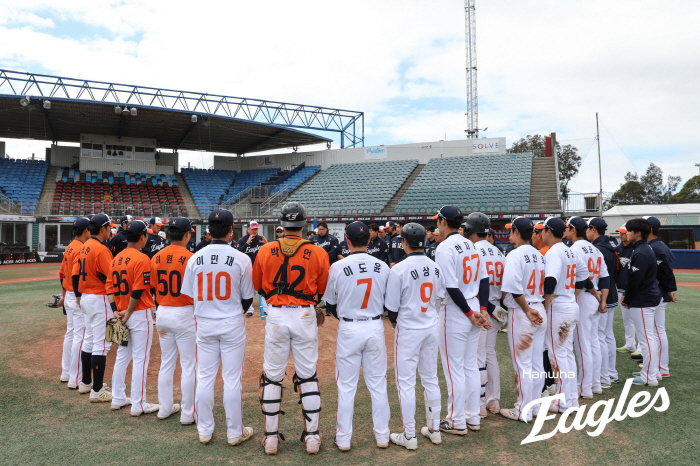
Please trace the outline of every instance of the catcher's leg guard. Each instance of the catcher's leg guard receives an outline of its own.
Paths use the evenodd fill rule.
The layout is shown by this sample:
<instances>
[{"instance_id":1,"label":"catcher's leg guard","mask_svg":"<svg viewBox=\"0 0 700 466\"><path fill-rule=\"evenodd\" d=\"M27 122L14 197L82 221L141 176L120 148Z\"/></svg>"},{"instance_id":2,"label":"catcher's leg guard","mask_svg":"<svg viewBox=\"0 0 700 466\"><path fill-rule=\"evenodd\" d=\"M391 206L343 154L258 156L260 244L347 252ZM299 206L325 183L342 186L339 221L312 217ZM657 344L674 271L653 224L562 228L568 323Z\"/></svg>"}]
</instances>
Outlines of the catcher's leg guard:
<instances>
[{"instance_id":1,"label":"catcher's leg guard","mask_svg":"<svg viewBox=\"0 0 700 466\"><path fill-rule=\"evenodd\" d=\"M319 414L321 410L320 393L318 383L317 374L315 373L310 377L305 379L299 378L295 371L293 378L294 391L299 393L300 399L299 404L302 405L302 413L305 427L300 438L301 442L305 442L306 437L312 435L319 435Z\"/></svg>"},{"instance_id":2,"label":"catcher's leg guard","mask_svg":"<svg viewBox=\"0 0 700 466\"><path fill-rule=\"evenodd\" d=\"M487 365L485 362L483 367L479 367L479 371L481 384L480 399L480 406L484 406L486 401L486 395L485 388L487 384L488 380Z\"/></svg>"},{"instance_id":3,"label":"catcher's leg guard","mask_svg":"<svg viewBox=\"0 0 700 466\"><path fill-rule=\"evenodd\" d=\"M284 436L279 431L279 414L286 414L281 409L281 404L283 392L282 382L273 381L268 378L263 371L259 380L261 409L264 419L264 434L262 443L264 444L267 437L277 436L284 441Z\"/></svg>"},{"instance_id":4,"label":"catcher's leg guard","mask_svg":"<svg viewBox=\"0 0 700 466\"><path fill-rule=\"evenodd\" d=\"M426 425L429 429L434 430L439 430L441 403L440 399L433 400L429 400L426 392L424 392L424 400L426 415Z\"/></svg>"}]
</instances>

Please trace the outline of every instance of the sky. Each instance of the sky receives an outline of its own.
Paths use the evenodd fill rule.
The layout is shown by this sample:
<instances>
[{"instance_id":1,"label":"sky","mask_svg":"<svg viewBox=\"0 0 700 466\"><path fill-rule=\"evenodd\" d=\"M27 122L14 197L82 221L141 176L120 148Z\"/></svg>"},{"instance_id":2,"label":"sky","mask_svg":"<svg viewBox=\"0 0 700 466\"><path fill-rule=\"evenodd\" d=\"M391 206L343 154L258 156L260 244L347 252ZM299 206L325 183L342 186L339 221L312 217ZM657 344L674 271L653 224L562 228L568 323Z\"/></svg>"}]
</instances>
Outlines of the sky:
<instances>
[{"instance_id":1,"label":"sky","mask_svg":"<svg viewBox=\"0 0 700 466\"><path fill-rule=\"evenodd\" d=\"M268 0L264 2L221 1L79 0L0 0L0 68L104 81L274 100L364 111L366 146L466 138L466 65L464 3L458 0L356 0L350 2ZM569 185L575 193L599 191L595 115L599 112L603 191L612 192L620 186L627 171L644 172L651 161L661 167L666 175L682 176L683 181L698 173L700 112L699 74L700 70L700 1L684 0L660 3L643 0L590 0L586 2L476 0L479 116L482 137L505 137L508 146L525 135L557 133L559 143L575 145L584 159L579 174ZM18 159L43 154L48 142L7 140L7 154ZM213 164L212 154L182 152L180 162L207 167Z\"/></svg>"}]
</instances>

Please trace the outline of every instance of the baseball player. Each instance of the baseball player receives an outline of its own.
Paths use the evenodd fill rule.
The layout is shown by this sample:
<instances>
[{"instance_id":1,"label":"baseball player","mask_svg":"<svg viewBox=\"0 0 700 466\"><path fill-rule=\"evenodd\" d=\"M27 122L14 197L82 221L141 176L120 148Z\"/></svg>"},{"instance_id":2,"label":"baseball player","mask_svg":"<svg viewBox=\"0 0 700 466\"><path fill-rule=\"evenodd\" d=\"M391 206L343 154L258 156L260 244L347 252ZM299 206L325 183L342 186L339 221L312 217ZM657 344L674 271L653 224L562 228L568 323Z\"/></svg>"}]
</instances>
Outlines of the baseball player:
<instances>
[{"instance_id":1,"label":"baseball player","mask_svg":"<svg viewBox=\"0 0 700 466\"><path fill-rule=\"evenodd\" d=\"M137 220L128 224L125 231L128 243L128 247L120 252L111 262L106 287L113 317L120 319L130 332L128 345L118 347L112 378L113 393L111 403L111 410L118 410L131 403L131 416L139 416L144 413L152 413L158 411L159 405L146 402L147 373L153 336L153 325L151 313L155 305L151 293L151 272L150 259L140 250L145 246L147 239L147 227L144 222ZM127 369L132 359L131 397L127 398L125 380Z\"/></svg>"},{"instance_id":2,"label":"baseball player","mask_svg":"<svg viewBox=\"0 0 700 466\"><path fill-rule=\"evenodd\" d=\"M212 235L212 241L210 245L191 256L186 267L181 293L193 299L197 341L196 362L195 418L201 444L210 443L215 426L213 413L214 403L214 385L220 362L224 387L223 399L227 428L228 445L237 445L251 438L254 430L243 425L242 412L242 386L241 382L246 340L244 311L250 307L254 296L251 262L247 255L228 245L232 235L233 216L229 211L216 209L209 216L209 229Z\"/></svg>"},{"instance_id":3,"label":"baseball player","mask_svg":"<svg viewBox=\"0 0 700 466\"><path fill-rule=\"evenodd\" d=\"M407 222L404 220L400 220L395 227L396 231L396 235L393 236L391 240L391 245L389 249L389 257L390 267L392 267L396 264L400 262L404 258L406 254L403 249L402 230L403 226L405 226Z\"/></svg>"},{"instance_id":4,"label":"baseball player","mask_svg":"<svg viewBox=\"0 0 700 466\"><path fill-rule=\"evenodd\" d=\"M81 364L81 344L85 328L84 314L77 303L73 287L72 272L75 260L84 244L90 237L90 233L88 229L89 222L88 218L79 218L73 222L73 240L65 250L59 274L64 292L64 295L58 305L63 305L67 318L67 327L63 345L61 381L67 383L69 389L77 389L82 377Z\"/></svg>"},{"instance_id":5,"label":"baseball player","mask_svg":"<svg viewBox=\"0 0 700 466\"><path fill-rule=\"evenodd\" d=\"M581 261L577 261L575 253L561 241L567 228L563 220L550 216L542 224L541 236L543 241L548 247L544 270L545 274L543 290L547 316L546 341L547 352L553 372L558 375L554 394L563 393L565 397L564 401L558 400L550 406L549 411L564 413L569 407L579 407L577 381L572 375L577 372L573 349L574 331L579 319L579 310L576 298L583 289L586 281L590 282L587 268Z\"/></svg>"},{"instance_id":6,"label":"baseball player","mask_svg":"<svg viewBox=\"0 0 700 466\"><path fill-rule=\"evenodd\" d=\"M501 290L505 259L501 251L486 240L490 226L490 220L484 213L474 212L467 217L465 224L465 233L468 239L475 244L485 265L489 278L488 314L490 319L491 329L482 328L480 332L477 359L481 383L480 404L480 417L487 417L487 409L494 414L500 413L500 371L495 348L497 335L503 324L498 318L505 322L505 312L500 306Z\"/></svg>"},{"instance_id":7,"label":"baseball player","mask_svg":"<svg viewBox=\"0 0 700 466\"><path fill-rule=\"evenodd\" d=\"M403 242L402 248L407 254L404 260L391 269L385 299L385 304L394 332L395 375L400 404L403 432L390 434L391 441L410 450L417 450L417 439L415 431L415 410L416 402L415 387L417 369L424 389L424 395L426 414L426 426L421 429L421 434L430 439L433 444L441 444L440 422L441 396L437 373L437 361L439 332L438 327L438 301L445 298L444 278L440 267L424 255L425 229L416 222L405 225L402 232Z\"/></svg>"},{"instance_id":8,"label":"baseball player","mask_svg":"<svg viewBox=\"0 0 700 466\"><path fill-rule=\"evenodd\" d=\"M347 239L342 239L344 240L340 242L338 247L338 251L337 260L341 260L349 256L351 252L350 248L349 248Z\"/></svg>"},{"instance_id":9,"label":"baseball player","mask_svg":"<svg viewBox=\"0 0 700 466\"><path fill-rule=\"evenodd\" d=\"M89 402L111 402L112 397L111 389L103 383L106 363L106 356L112 344L105 339L106 322L111 316L110 308L105 287L112 258L110 251L103 243L108 237L111 221L106 214L95 214L90 220L88 226L91 237L83 245L73 264L72 279L76 301L83 311L86 327L81 344L81 360L83 379L79 386L79 393L83 394L90 393Z\"/></svg>"},{"instance_id":10,"label":"baseball player","mask_svg":"<svg viewBox=\"0 0 700 466\"><path fill-rule=\"evenodd\" d=\"M191 253L197 252L196 251L196 244L191 235L190 239L185 246L187 250ZM190 231L191 234L194 234L195 232L194 228L191 228Z\"/></svg>"},{"instance_id":11,"label":"baseball player","mask_svg":"<svg viewBox=\"0 0 700 466\"><path fill-rule=\"evenodd\" d=\"M197 252L210 244L211 240L211 234L208 228L207 228L201 242L197 244L196 251Z\"/></svg>"},{"instance_id":12,"label":"baseball player","mask_svg":"<svg viewBox=\"0 0 700 466\"><path fill-rule=\"evenodd\" d=\"M522 409L539 396L539 382L534 374L543 374L543 355L547 319L543 304L543 290L545 274L544 258L530 243L534 228L532 220L522 217L517 217L505 226L510 232L510 240L514 247L513 251L506 258L501 289L504 303L509 310L508 321L508 337L515 375L516 400L514 408L502 408L500 414L509 419L529 422L539 413L539 404L526 412Z\"/></svg>"},{"instance_id":13,"label":"baseball player","mask_svg":"<svg viewBox=\"0 0 700 466\"><path fill-rule=\"evenodd\" d=\"M615 231L620 234L620 242L616 249L619 260L619 268L616 281L620 302L624 295L627 283L629 272L628 264L630 260L633 250L633 245L628 241L626 225L623 225ZM625 343L622 347L618 347L616 351L620 353L634 353L638 351L641 356L641 349L636 342L634 323L631 318L629 308L624 306L620 306L623 322L625 337Z\"/></svg>"},{"instance_id":14,"label":"baseball player","mask_svg":"<svg viewBox=\"0 0 700 466\"><path fill-rule=\"evenodd\" d=\"M259 225L257 221L252 220L247 229L247 234L240 238L237 243L232 243L238 250L247 255L250 259L253 266L260 249L267 241L264 235L258 235ZM254 314L254 309L252 305L247 309L246 314L247 317L252 317ZM260 305L262 309L265 304L261 299ZM264 309L260 312L264 313Z\"/></svg>"},{"instance_id":15,"label":"baseball player","mask_svg":"<svg viewBox=\"0 0 700 466\"><path fill-rule=\"evenodd\" d=\"M387 241L387 237L386 239L387 234L384 226L379 226L378 235L378 237L385 241L385 244ZM388 247L388 242L387 245Z\"/></svg>"},{"instance_id":16,"label":"baseball player","mask_svg":"<svg viewBox=\"0 0 700 466\"><path fill-rule=\"evenodd\" d=\"M618 295L616 285L617 278L618 258L616 253L617 243L613 242L605 233L607 229L607 222L601 217L594 217L589 220L586 235L588 240L602 255L609 274L609 290L606 302L607 312L600 316L598 331L598 335L601 351L601 388L606 389L611 388L611 384L619 382L618 374L616 370L616 347L613 327L614 311L618 304Z\"/></svg>"},{"instance_id":17,"label":"baseball player","mask_svg":"<svg viewBox=\"0 0 700 466\"><path fill-rule=\"evenodd\" d=\"M283 227L279 226L277 226L275 231L276 235L276 239L280 239L284 237L284 231Z\"/></svg>"},{"instance_id":18,"label":"baseball player","mask_svg":"<svg viewBox=\"0 0 700 466\"><path fill-rule=\"evenodd\" d=\"M134 218L130 215L126 215L121 217L117 231L111 239L108 246L113 256L114 257L128 246L128 242L126 237L125 228Z\"/></svg>"},{"instance_id":19,"label":"baseball player","mask_svg":"<svg viewBox=\"0 0 700 466\"><path fill-rule=\"evenodd\" d=\"M367 253L380 260L386 263L388 259L387 254L387 247L386 243L379 235L379 228L380 230L379 224L373 223L369 225L370 235L370 241L367 247Z\"/></svg>"},{"instance_id":20,"label":"baseball player","mask_svg":"<svg viewBox=\"0 0 700 466\"><path fill-rule=\"evenodd\" d=\"M440 314L440 332L439 345L444 374L447 380L448 397L446 419L440 423L440 431L457 435L466 435L469 430L480 431L480 380L477 359L478 345L481 327L490 328L487 311L489 292L489 279L484 261L481 260L479 251L471 241L459 235L457 231L463 220L463 214L457 207L448 205L441 208L433 219L437 220L441 241L436 250L435 261L443 274L447 295Z\"/></svg>"},{"instance_id":21,"label":"baseball player","mask_svg":"<svg viewBox=\"0 0 700 466\"><path fill-rule=\"evenodd\" d=\"M166 242L159 234L160 230L163 225L161 217L155 217L150 219L149 224L149 229L152 231L148 233L148 239L146 245L143 249L143 252L151 259L155 254L166 246Z\"/></svg>"},{"instance_id":22,"label":"baseball player","mask_svg":"<svg viewBox=\"0 0 700 466\"><path fill-rule=\"evenodd\" d=\"M339 321L336 346L336 379L338 390L338 409L336 419L337 428L335 442L341 451L348 451L351 446L354 401L360 369L362 368L366 385L372 397L372 410L375 436L378 447L387 449L389 442L389 425L390 413L388 400L386 374L387 368L387 354L382 317L384 310L384 295L386 291L389 269L385 263L367 254L367 245L370 240L369 227L361 222L354 222L347 227L345 234L350 253L346 259L337 262L330 267L324 298L330 311Z\"/></svg>"},{"instance_id":23,"label":"baseball player","mask_svg":"<svg viewBox=\"0 0 700 466\"><path fill-rule=\"evenodd\" d=\"M311 242L328 252L329 260L329 264L333 264L337 260L339 243L337 239L328 232L328 227L326 222L319 222L317 228L317 234L311 237Z\"/></svg>"},{"instance_id":24,"label":"baseball player","mask_svg":"<svg viewBox=\"0 0 700 466\"><path fill-rule=\"evenodd\" d=\"M316 367L318 356L318 337L317 314L314 306L325 291L328 278L329 254L320 247L301 238L302 230L307 221L305 209L300 203L289 202L281 209L281 224L285 230L285 238L265 245L259 251L253 271L254 286L268 301L265 334L264 365L260 380L261 393L260 397L261 407L264 418L264 433L263 444L266 454L272 455L277 453L279 440L279 419L283 382L290 352L293 356L295 371L293 378L294 390L299 393L304 425L301 440L309 454L317 453L320 447L319 422L321 406Z\"/></svg>"},{"instance_id":25,"label":"baseball player","mask_svg":"<svg viewBox=\"0 0 700 466\"><path fill-rule=\"evenodd\" d=\"M158 306L158 320L157 325L161 351L161 364L158 377L159 419L164 419L182 409L180 421L184 426L194 423L195 358L196 350L196 328L193 301L191 297L182 293L182 285L187 263L193 254L183 246L188 243L191 236L190 221L186 218L170 218L168 223L171 245L158 252L151 261L151 275ZM173 403L173 377L179 353L180 358L182 405Z\"/></svg>"},{"instance_id":26,"label":"baseball player","mask_svg":"<svg viewBox=\"0 0 700 466\"><path fill-rule=\"evenodd\" d=\"M609 287L609 276L604 259L600 251L584 239L588 225L582 217L573 217L568 220L566 235L573 243L571 247L577 257L587 266L590 280L593 285L592 289L583 292L576 298L579 306L579 321L575 332L574 347L578 351L579 367L578 375L580 396L590 398L594 394L602 394L601 377L602 354L598 332L600 316L608 311L606 303Z\"/></svg>"},{"instance_id":27,"label":"baseball player","mask_svg":"<svg viewBox=\"0 0 700 466\"><path fill-rule=\"evenodd\" d=\"M427 248L425 253L427 257L434 261L435 259L435 254L438 246L442 239L439 235L439 229L435 228L433 231L433 237L434 239L431 244Z\"/></svg>"},{"instance_id":28,"label":"baseball player","mask_svg":"<svg viewBox=\"0 0 700 466\"><path fill-rule=\"evenodd\" d=\"M547 348L545 344L545 350L543 354L543 368L545 374L542 395L544 397L556 393L556 380L551 375L553 371L551 366ZM549 248L544 241L542 235L544 228L543 221L540 221L536 223L535 222L532 239L532 244L543 256L548 252Z\"/></svg>"},{"instance_id":29,"label":"baseball player","mask_svg":"<svg viewBox=\"0 0 700 466\"><path fill-rule=\"evenodd\" d=\"M654 329L656 331L660 346L659 365L658 369L662 377L670 377L669 366L669 348L668 339L665 326L665 315L666 307L669 302L677 303L677 299L675 293L677 289L676 281L672 265L674 259L674 255L665 243L659 238L660 222L656 217L647 217L651 230L648 236L648 243L656 256L657 266L657 280L662 296L662 301L655 312Z\"/></svg>"},{"instance_id":30,"label":"baseball player","mask_svg":"<svg viewBox=\"0 0 700 466\"><path fill-rule=\"evenodd\" d=\"M633 253L628 264L628 279L621 305L630 308L630 314L633 320L638 341L642 351L643 363L641 371L634 373L633 384L640 385L657 386L662 377L659 371L659 359L660 350L658 334L654 328L655 315L662 300L662 294L658 284L658 268L656 256L646 241L651 230L651 226L647 219L637 218L626 222L627 238L633 246Z\"/></svg>"}]
</instances>

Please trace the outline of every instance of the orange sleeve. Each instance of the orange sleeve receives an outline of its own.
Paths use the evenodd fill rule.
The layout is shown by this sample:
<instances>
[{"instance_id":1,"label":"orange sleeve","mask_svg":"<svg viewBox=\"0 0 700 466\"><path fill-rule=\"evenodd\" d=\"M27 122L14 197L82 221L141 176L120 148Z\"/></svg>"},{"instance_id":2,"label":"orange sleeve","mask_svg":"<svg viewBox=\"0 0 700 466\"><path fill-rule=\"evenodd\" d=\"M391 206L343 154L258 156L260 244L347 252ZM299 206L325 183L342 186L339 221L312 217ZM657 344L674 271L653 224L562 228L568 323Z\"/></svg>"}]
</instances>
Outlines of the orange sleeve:
<instances>
[{"instance_id":1,"label":"orange sleeve","mask_svg":"<svg viewBox=\"0 0 700 466\"><path fill-rule=\"evenodd\" d=\"M82 247L81 250L80 250L75 253L75 257L74 257L72 270L71 277L74 275L78 275L80 271L80 256L82 251Z\"/></svg>"},{"instance_id":2,"label":"orange sleeve","mask_svg":"<svg viewBox=\"0 0 700 466\"><path fill-rule=\"evenodd\" d=\"M103 249L101 249L97 257L96 272L101 272L107 277L109 277L110 270L113 258L111 252L106 247Z\"/></svg>"},{"instance_id":3,"label":"orange sleeve","mask_svg":"<svg viewBox=\"0 0 700 466\"><path fill-rule=\"evenodd\" d=\"M59 272L59 279L62 281L66 277L65 272L65 266L68 258L69 257L64 254L63 260L61 262L61 266Z\"/></svg>"},{"instance_id":4,"label":"orange sleeve","mask_svg":"<svg viewBox=\"0 0 700 466\"><path fill-rule=\"evenodd\" d=\"M267 251L265 250L261 250L256 259L253 265L253 273L252 271L254 289L257 291L261 289L262 285L263 265L262 265L264 258Z\"/></svg>"},{"instance_id":5,"label":"orange sleeve","mask_svg":"<svg viewBox=\"0 0 700 466\"><path fill-rule=\"evenodd\" d=\"M319 265L319 271L317 279L317 292L321 297L325 292L328 279L329 269L329 258L328 254L318 254L315 256L320 257L318 267Z\"/></svg>"},{"instance_id":6,"label":"orange sleeve","mask_svg":"<svg viewBox=\"0 0 700 466\"><path fill-rule=\"evenodd\" d=\"M133 275L132 277L132 282L131 290L145 290L150 292L151 284L151 268L149 259L144 255L143 257L139 257L132 270Z\"/></svg>"},{"instance_id":7,"label":"orange sleeve","mask_svg":"<svg viewBox=\"0 0 700 466\"><path fill-rule=\"evenodd\" d=\"M107 273L107 279L105 285L105 291L109 294L113 294L116 292L115 291L112 280L114 266L116 261L112 259L109 269Z\"/></svg>"}]
</instances>

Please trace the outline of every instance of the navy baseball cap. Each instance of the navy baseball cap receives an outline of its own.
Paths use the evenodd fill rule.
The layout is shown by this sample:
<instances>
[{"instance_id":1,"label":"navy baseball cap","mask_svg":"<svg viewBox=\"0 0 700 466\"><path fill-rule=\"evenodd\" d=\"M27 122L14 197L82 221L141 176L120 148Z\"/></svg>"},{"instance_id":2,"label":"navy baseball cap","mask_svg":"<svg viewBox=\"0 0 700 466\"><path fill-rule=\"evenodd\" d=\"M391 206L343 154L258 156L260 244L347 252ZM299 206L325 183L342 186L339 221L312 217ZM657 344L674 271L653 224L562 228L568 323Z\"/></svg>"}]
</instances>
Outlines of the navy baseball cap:
<instances>
[{"instance_id":1,"label":"navy baseball cap","mask_svg":"<svg viewBox=\"0 0 700 466\"><path fill-rule=\"evenodd\" d=\"M495 237L496 235L496 234L495 230L494 230L490 228L488 234L490 234L490 235Z\"/></svg>"},{"instance_id":2,"label":"navy baseball cap","mask_svg":"<svg viewBox=\"0 0 700 466\"><path fill-rule=\"evenodd\" d=\"M647 216L649 217L644 217L650 224L652 228L656 229L660 229L661 225L660 221L658 218L651 216Z\"/></svg>"},{"instance_id":3,"label":"navy baseball cap","mask_svg":"<svg viewBox=\"0 0 700 466\"><path fill-rule=\"evenodd\" d=\"M396 226L396 223L395 222L390 220L391 221L387 221L385 225L385 229L387 227Z\"/></svg>"},{"instance_id":4,"label":"navy baseball cap","mask_svg":"<svg viewBox=\"0 0 700 466\"><path fill-rule=\"evenodd\" d=\"M588 223L589 227L593 227L599 230L606 231L608 226L606 221L601 217L595 217L590 219Z\"/></svg>"},{"instance_id":5,"label":"navy baseball cap","mask_svg":"<svg viewBox=\"0 0 700 466\"><path fill-rule=\"evenodd\" d=\"M107 226L111 224L111 221L109 217L105 214L96 214L92 216L89 221L90 225L95 226L101 226L99 227Z\"/></svg>"},{"instance_id":6,"label":"navy baseball cap","mask_svg":"<svg viewBox=\"0 0 700 466\"><path fill-rule=\"evenodd\" d=\"M368 241L370 237L369 232L369 227L365 223L357 221L359 222L354 222L348 225L345 232L349 240L358 243L364 243Z\"/></svg>"},{"instance_id":7,"label":"navy baseball cap","mask_svg":"<svg viewBox=\"0 0 700 466\"><path fill-rule=\"evenodd\" d=\"M186 218L182 217L171 217L168 222L169 231L174 232L180 232L185 233L192 229L190 220Z\"/></svg>"},{"instance_id":8,"label":"navy baseball cap","mask_svg":"<svg viewBox=\"0 0 700 466\"><path fill-rule=\"evenodd\" d=\"M505 228L509 230L514 229L518 230L521 234L534 229L534 225L531 219L522 216L518 216L511 221L511 223L506 224Z\"/></svg>"},{"instance_id":9,"label":"navy baseball cap","mask_svg":"<svg viewBox=\"0 0 700 466\"><path fill-rule=\"evenodd\" d=\"M120 224L127 223L133 221L133 217L130 215L124 215L126 216L122 216L119 221Z\"/></svg>"},{"instance_id":10,"label":"navy baseball cap","mask_svg":"<svg viewBox=\"0 0 700 466\"><path fill-rule=\"evenodd\" d=\"M564 233L566 229L566 225L563 220L557 217L547 217L541 224L544 229L548 229L554 232L559 233Z\"/></svg>"},{"instance_id":11,"label":"navy baseball cap","mask_svg":"<svg viewBox=\"0 0 700 466\"><path fill-rule=\"evenodd\" d=\"M448 221L461 221L465 218L460 209L455 206L450 205L446 205L439 209L437 214L431 218L434 219L443 218Z\"/></svg>"},{"instance_id":12,"label":"navy baseball cap","mask_svg":"<svg viewBox=\"0 0 700 466\"><path fill-rule=\"evenodd\" d=\"M81 234L84 230L88 228L90 222L88 218L79 218L73 222L73 230L74 234Z\"/></svg>"},{"instance_id":13,"label":"navy baseball cap","mask_svg":"<svg viewBox=\"0 0 700 466\"><path fill-rule=\"evenodd\" d=\"M567 220L567 226L573 227L574 229L579 230L586 230L588 226L587 222L581 217L573 217Z\"/></svg>"},{"instance_id":14,"label":"navy baseball cap","mask_svg":"<svg viewBox=\"0 0 700 466\"><path fill-rule=\"evenodd\" d=\"M128 237L139 237L147 233L148 227L144 221L138 220L130 222L127 226L125 230Z\"/></svg>"},{"instance_id":15,"label":"navy baseball cap","mask_svg":"<svg viewBox=\"0 0 700 466\"><path fill-rule=\"evenodd\" d=\"M233 225L233 217L231 212L227 210L222 209L218 209L211 212L209 216L209 223L213 225L213 224L217 224L226 227Z\"/></svg>"}]
</instances>

